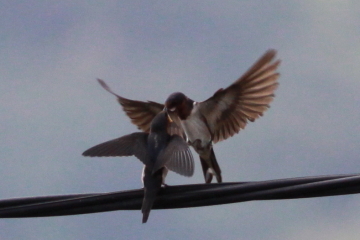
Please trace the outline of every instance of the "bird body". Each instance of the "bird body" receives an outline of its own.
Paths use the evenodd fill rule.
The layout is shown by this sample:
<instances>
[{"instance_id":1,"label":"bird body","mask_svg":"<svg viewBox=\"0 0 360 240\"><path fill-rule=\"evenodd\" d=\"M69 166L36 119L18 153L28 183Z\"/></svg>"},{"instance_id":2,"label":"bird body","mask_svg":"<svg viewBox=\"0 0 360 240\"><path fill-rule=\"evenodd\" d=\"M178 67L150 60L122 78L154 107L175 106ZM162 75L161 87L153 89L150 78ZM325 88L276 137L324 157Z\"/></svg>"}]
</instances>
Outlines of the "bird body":
<instances>
[{"instance_id":1,"label":"bird body","mask_svg":"<svg viewBox=\"0 0 360 240\"><path fill-rule=\"evenodd\" d=\"M191 144L195 142L196 140L200 140L201 144L201 147L206 147L212 140L212 138L210 130L205 121L202 120L202 116L198 108L198 103L194 102L193 107L191 111L189 116L188 116L184 119L180 119L181 127L183 128L186 135L187 139Z\"/></svg>"},{"instance_id":2,"label":"bird body","mask_svg":"<svg viewBox=\"0 0 360 240\"><path fill-rule=\"evenodd\" d=\"M218 164L213 150L212 141L213 137L211 131L208 126L206 120L199 110L199 103L196 102L188 98L182 93L175 93L170 95L168 99L165 103L165 109L174 117L185 133L188 142L195 150L199 155L202 168L206 183L210 183L214 175L216 177L218 182L222 182L221 170ZM182 101L187 102L184 104L178 103L174 98L178 99L182 97ZM175 102L176 106L171 104ZM177 109L176 105L181 107ZM175 111L175 115L170 113L174 113Z\"/></svg>"},{"instance_id":3,"label":"bird body","mask_svg":"<svg viewBox=\"0 0 360 240\"><path fill-rule=\"evenodd\" d=\"M140 132L131 134L99 144L85 151L83 155L92 157L96 156L100 157L119 156L135 156L144 163L142 178L144 186L144 197L142 206L143 220L143 224L147 221L150 211L162 185L165 185L165 177L168 171L171 170L179 174L186 176L192 176L194 171L194 164L192 155L190 150L183 138L177 135L169 135L167 132L167 126L169 122L168 114L165 112L161 112L156 115L151 124L150 133L146 133Z\"/></svg>"},{"instance_id":4,"label":"bird body","mask_svg":"<svg viewBox=\"0 0 360 240\"><path fill-rule=\"evenodd\" d=\"M151 120L155 117L157 113L165 109L175 124L172 125L166 129L170 135L175 133L181 136L185 135L188 142L196 151L199 155L204 174L205 182L210 183L214 174L218 182L222 182L221 171L215 156L212 144L227 139L246 127L248 121L252 122L261 116L270 107L269 105L274 97L274 92L278 85L277 80L280 74L276 72L281 61L275 60L276 50L269 50L261 57L238 79L225 89L222 88L217 91L208 99L202 102L195 102L182 93L178 92L171 94L163 104L150 101L146 102L131 100L120 96L111 91L104 81L98 79L99 83L108 91L116 96L123 109L130 118L132 123L145 132L149 132Z\"/></svg>"},{"instance_id":5,"label":"bird body","mask_svg":"<svg viewBox=\"0 0 360 240\"><path fill-rule=\"evenodd\" d=\"M147 148L149 160L149 164L145 164L143 171L144 197L142 205L142 211L143 217L142 222L145 223L147 222L151 209L156 198L161 188L162 184L165 184L165 177L167 173L167 169L164 167L157 169L154 168L160 154L166 148L171 137L166 130L167 122L165 119L165 114L159 115L154 118L151 128L150 132L147 139Z\"/></svg>"}]
</instances>

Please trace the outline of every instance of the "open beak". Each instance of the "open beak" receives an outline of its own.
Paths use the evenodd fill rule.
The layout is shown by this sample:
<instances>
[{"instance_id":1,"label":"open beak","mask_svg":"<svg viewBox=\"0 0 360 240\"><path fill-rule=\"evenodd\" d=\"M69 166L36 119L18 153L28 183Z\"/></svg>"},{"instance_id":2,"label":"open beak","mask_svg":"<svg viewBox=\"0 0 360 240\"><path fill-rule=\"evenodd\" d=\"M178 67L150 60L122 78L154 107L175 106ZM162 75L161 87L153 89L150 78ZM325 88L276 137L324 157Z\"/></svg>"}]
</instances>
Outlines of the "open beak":
<instances>
[{"instance_id":1,"label":"open beak","mask_svg":"<svg viewBox=\"0 0 360 240\"><path fill-rule=\"evenodd\" d=\"M169 115L167 113L167 117L170 123L174 122L173 121Z\"/></svg>"},{"instance_id":2,"label":"open beak","mask_svg":"<svg viewBox=\"0 0 360 240\"><path fill-rule=\"evenodd\" d=\"M174 122L173 121L169 115L168 112L168 110L165 106L163 110L164 111L165 111L167 115L167 117L170 123Z\"/></svg>"}]
</instances>

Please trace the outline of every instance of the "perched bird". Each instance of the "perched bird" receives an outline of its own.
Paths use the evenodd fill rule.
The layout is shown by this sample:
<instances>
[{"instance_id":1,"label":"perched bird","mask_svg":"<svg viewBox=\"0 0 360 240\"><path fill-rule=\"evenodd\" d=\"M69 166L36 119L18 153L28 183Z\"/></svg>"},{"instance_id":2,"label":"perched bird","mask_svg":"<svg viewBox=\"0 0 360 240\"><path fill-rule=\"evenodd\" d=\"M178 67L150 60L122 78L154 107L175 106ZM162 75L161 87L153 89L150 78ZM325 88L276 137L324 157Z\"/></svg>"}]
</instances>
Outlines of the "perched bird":
<instances>
[{"instance_id":1,"label":"perched bird","mask_svg":"<svg viewBox=\"0 0 360 240\"><path fill-rule=\"evenodd\" d=\"M216 159L213 149L212 144L226 139L237 133L246 126L248 121L252 122L259 117L270 107L269 105L274 97L274 92L278 85L277 80L280 74L276 72L281 61L275 60L276 50L268 50L261 58L254 63L252 67L237 80L225 89L220 89L214 93L212 97L202 102L196 102L182 93L178 92L171 94L163 104L150 101L146 102L131 100L120 96L111 91L104 81L98 79L99 83L108 91L116 96L123 109L130 118L133 124L137 125L143 132L148 132L151 121L157 113L165 109L175 123L172 128L167 131L170 133L175 132L180 135L185 135L189 144L193 146L197 153L199 154L205 180L206 183L210 183L214 175L218 182L222 182L221 171Z\"/></svg>"},{"instance_id":2,"label":"perched bird","mask_svg":"<svg viewBox=\"0 0 360 240\"><path fill-rule=\"evenodd\" d=\"M82 154L85 156L98 157L121 156L135 156L144 163L142 178L144 186L144 197L142 205L143 223L147 222L150 211L162 185L165 185L165 177L169 169L184 176L192 177L194 170L194 161L190 150L183 138L177 135L169 135L167 132L167 126L170 122L167 112L163 111L155 116L150 125L150 133L139 132L126 135L122 137L99 144L87 150Z\"/></svg>"}]
</instances>

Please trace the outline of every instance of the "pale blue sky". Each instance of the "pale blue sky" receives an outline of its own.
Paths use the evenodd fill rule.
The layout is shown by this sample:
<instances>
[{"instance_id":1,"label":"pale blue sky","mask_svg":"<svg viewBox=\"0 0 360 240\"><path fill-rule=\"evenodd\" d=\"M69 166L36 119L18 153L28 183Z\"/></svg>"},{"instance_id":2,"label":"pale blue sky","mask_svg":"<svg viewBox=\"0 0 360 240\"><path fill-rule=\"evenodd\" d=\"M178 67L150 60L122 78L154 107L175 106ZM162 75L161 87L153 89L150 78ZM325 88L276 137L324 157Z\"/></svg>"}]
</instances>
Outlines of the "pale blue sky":
<instances>
[{"instance_id":1,"label":"pale blue sky","mask_svg":"<svg viewBox=\"0 0 360 240\"><path fill-rule=\"evenodd\" d=\"M353 1L299 1L295 2L273 1L198 1L14 1L0 2L0 79L0 151L1 157L0 180L0 198L127 190L142 187L140 177L142 165L136 158L86 158L81 156L82 152L95 144L137 131L122 111L113 96L102 89L95 78L103 78L116 93L128 98L163 102L171 92L181 91L196 101L206 100L219 88L228 86L270 48L278 49L278 57L282 59L280 85L270 109L263 117L232 138L214 146L223 174L224 181L251 181L314 175L360 173L360 94L360 3ZM141 211L127 211L64 217L20 219L0 219L0 239L201 239L357 239L359 234L360 217L360 196L353 195L326 198L242 203L211 207L174 210L153 210L147 224L141 224ZM185 178L170 172L167 179L168 184L187 184L204 182L200 165L197 160L194 178Z\"/></svg>"}]
</instances>

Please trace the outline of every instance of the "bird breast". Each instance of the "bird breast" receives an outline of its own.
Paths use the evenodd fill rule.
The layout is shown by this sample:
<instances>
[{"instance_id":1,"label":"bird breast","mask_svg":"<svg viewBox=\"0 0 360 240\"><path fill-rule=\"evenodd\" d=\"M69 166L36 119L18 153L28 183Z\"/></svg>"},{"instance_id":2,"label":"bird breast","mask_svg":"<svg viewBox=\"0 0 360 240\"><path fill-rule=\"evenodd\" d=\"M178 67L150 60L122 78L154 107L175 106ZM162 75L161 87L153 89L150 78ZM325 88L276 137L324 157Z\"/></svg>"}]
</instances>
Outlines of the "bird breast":
<instances>
[{"instance_id":1,"label":"bird breast","mask_svg":"<svg viewBox=\"0 0 360 240\"><path fill-rule=\"evenodd\" d=\"M206 124L202 119L203 118L198 110L196 103L195 103L193 108L190 114L185 120L181 120L181 124L189 141L192 143L196 140L198 139L200 140L203 147L207 146L210 141L211 143L211 135L208 128Z\"/></svg>"}]
</instances>

